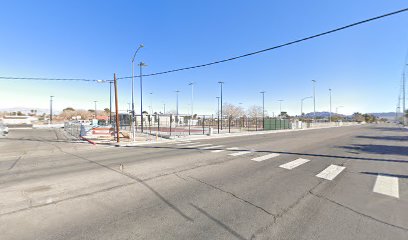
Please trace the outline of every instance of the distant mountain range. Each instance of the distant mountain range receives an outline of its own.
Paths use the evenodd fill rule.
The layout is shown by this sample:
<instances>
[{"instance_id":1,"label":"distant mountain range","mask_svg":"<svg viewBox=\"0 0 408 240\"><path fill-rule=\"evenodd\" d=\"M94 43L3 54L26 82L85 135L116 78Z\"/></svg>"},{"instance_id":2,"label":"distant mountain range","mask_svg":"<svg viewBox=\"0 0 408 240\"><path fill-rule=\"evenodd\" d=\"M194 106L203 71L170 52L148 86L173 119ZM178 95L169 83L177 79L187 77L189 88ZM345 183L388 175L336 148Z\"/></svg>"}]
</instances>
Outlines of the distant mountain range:
<instances>
[{"instance_id":1,"label":"distant mountain range","mask_svg":"<svg viewBox=\"0 0 408 240\"><path fill-rule=\"evenodd\" d=\"M39 108L35 108L19 107L15 107L13 108L0 108L0 112L17 112L19 111L25 114L31 113L31 110L37 110L37 115L40 115L44 113L49 114L49 109ZM55 111L54 114L59 114L59 111Z\"/></svg>"},{"instance_id":2,"label":"distant mountain range","mask_svg":"<svg viewBox=\"0 0 408 240\"><path fill-rule=\"evenodd\" d=\"M330 112L316 112L316 117L319 118L328 118L330 116ZM305 113L304 116L310 118L314 117L314 113L312 112L310 113ZM339 116L343 117L347 117L349 115L338 114L332 113L332 116L336 115Z\"/></svg>"},{"instance_id":3,"label":"distant mountain range","mask_svg":"<svg viewBox=\"0 0 408 240\"><path fill-rule=\"evenodd\" d=\"M395 112L382 112L378 113L379 112L375 113L367 113L373 115L379 118L394 119L395 119ZM316 112L316 117L319 118L328 118L330 115L330 113L328 112ZM314 116L314 113L313 112L305 114L305 116L310 118ZM344 117L351 117L351 115L349 115L337 114L339 116ZM332 113L332 117L334 115L337 115L334 113Z\"/></svg>"}]
</instances>

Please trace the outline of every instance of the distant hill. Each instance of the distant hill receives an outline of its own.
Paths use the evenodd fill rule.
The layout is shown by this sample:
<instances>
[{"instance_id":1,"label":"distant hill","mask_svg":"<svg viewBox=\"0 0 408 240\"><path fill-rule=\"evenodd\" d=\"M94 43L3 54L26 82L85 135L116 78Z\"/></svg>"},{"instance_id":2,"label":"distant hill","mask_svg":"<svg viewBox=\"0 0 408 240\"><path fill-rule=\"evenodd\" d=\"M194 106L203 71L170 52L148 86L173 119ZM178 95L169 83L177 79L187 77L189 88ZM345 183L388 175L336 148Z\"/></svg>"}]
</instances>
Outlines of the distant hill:
<instances>
[{"instance_id":1,"label":"distant hill","mask_svg":"<svg viewBox=\"0 0 408 240\"><path fill-rule=\"evenodd\" d=\"M379 118L384 118L393 120L394 118L395 120L395 114L397 113L393 112L385 112L381 113L368 113L371 114Z\"/></svg>"},{"instance_id":2,"label":"distant hill","mask_svg":"<svg viewBox=\"0 0 408 240\"><path fill-rule=\"evenodd\" d=\"M44 113L48 114L49 113L49 109L38 108L34 108L18 107L15 107L11 108L0 108L0 112L16 112L20 111L24 114L32 113L30 112L32 109L37 110L37 115L40 115ZM59 111L54 111L55 114L58 114Z\"/></svg>"},{"instance_id":3,"label":"distant hill","mask_svg":"<svg viewBox=\"0 0 408 240\"><path fill-rule=\"evenodd\" d=\"M316 112L316 117L319 118L328 118L330 116L330 112ZM314 113L312 112L310 113L305 113L305 117L310 118L314 117ZM342 117L346 117L346 115L341 114L337 114L337 115ZM336 114L332 112L332 116L336 115Z\"/></svg>"}]
</instances>

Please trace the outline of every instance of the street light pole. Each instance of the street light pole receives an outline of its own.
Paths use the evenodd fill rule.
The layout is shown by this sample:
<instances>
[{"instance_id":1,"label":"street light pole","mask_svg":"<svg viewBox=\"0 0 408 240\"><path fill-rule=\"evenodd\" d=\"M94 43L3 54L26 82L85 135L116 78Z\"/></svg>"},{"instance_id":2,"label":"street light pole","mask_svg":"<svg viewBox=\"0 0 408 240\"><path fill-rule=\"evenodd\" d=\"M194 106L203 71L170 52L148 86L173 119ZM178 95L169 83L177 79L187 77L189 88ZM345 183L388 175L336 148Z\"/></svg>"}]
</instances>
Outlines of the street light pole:
<instances>
[{"instance_id":1,"label":"street light pole","mask_svg":"<svg viewBox=\"0 0 408 240\"><path fill-rule=\"evenodd\" d=\"M316 80L312 80L313 84L313 98L314 112L314 116L313 114L314 118L314 122L316 122L316 105L315 90L315 86Z\"/></svg>"},{"instance_id":2,"label":"street light pole","mask_svg":"<svg viewBox=\"0 0 408 240\"><path fill-rule=\"evenodd\" d=\"M179 108L178 97L178 93L181 91L177 90L175 91L176 93L176 114L178 118L179 112Z\"/></svg>"},{"instance_id":3,"label":"street light pole","mask_svg":"<svg viewBox=\"0 0 408 240\"><path fill-rule=\"evenodd\" d=\"M221 96L220 100L221 98L221 131L223 128L222 120L223 118L223 105L222 107L223 103L223 86L224 82L220 81L218 83L220 84Z\"/></svg>"},{"instance_id":4,"label":"street light pole","mask_svg":"<svg viewBox=\"0 0 408 240\"><path fill-rule=\"evenodd\" d=\"M94 101L95 108L94 112L95 110L95 119L97 119L97 101Z\"/></svg>"},{"instance_id":5,"label":"street light pole","mask_svg":"<svg viewBox=\"0 0 408 240\"><path fill-rule=\"evenodd\" d=\"M53 115L52 111L53 97L55 96L50 96L50 124L52 124L52 113Z\"/></svg>"},{"instance_id":6,"label":"street light pole","mask_svg":"<svg viewBox=\"0 0 408 240\"><path fill-rule=\"evenodd\" d=\"M263 123L262 121L263 125L263 129L264 128L264 124L265 118L264 113L265 115L264 102L264 97L265 91L261 91L260 93L262 94L262 108L263 110L262 115Z\"/></svg>"},{"instance_id":7,"label":"street light pole","mask_svg":"<svg viewBox=\"0 0 408 240\"><path fill-rule=\"evenodd\" d=\"M135 116L134 99L134 61L137 53L140 49L144 47L143 43L142 45L141 43L137 49L134 54L131 62L132 64L132 87L131 91L132 103L132 139L133 143L135 140L136 129L135 122Z\"/></svg>"},{"instance_id":8,"label":"street light pole","mask_svg":"<svg viewBox=\"0 0 408 240\"><path fill-rule=\"evenodd\" d=\"M139 68L140 74L139 73L140 81L140 99L141 109L140 114L141 112L141 131L143 134L143 100L142 83L142 67L148 66L143 62L140 62L139 64L140 70ZM134 138L135 140L135 135Z\"/></svg>"},{"instance_id":9,"label":"street light pole","mask_svg":"<svg viewBox=\"0 0 408 240\"><path fill-rule=\"evenodd\" d=\"M331 93L332 89L329 89L330 100L330 104L329 119L330 124L332 120L332 112L331 114L332 110L332 97Z\"/></svg>"},{"instance_id":10,"label":"street light pole","mask_svg":"<svg viewBox=\"0 0 408 240\"><path fill-rule=\"evenodd\" d=\"M162 104L164 105L164 110L163 114L167 113L166 112L166 104Z\"/></svg>"},{"instance_id":11,"label":"street light pole","mask_svg":"<svg viewBox=\"0 0 408 240\"><path fill-rule=\"evenodd\" d=\"M112 85L113 81L109 81L110 87L110 95L109 99L110 97L110 103L109 112L110 116L109 119L110 126L112 123Z\"/></svg>"},{"instance_id":12,"label":"street light pole","mask_svg":"<svg viewBox=\"0 0 408 240\"><path fill-rule=\"evenodd\" d=\"M285 101L283 100L278 100L280 103L280 115L279 115L281 119L282 115L282 111L281 107L282 105L282 101Z\"/></svg>"},{"instance_id":13,"label":"street light pole","mask_svg":"<svg viewBox=\"0 0 408 240\"><path fill-rule=\"evenodd\" d=\"M217 120L218 130L218 134L219 132L220 127L219 129L220 125L220 97L216 97L217 99L218 105L218 109L217 113L218 115Z\"/></svg>"},{"instance_id":14,"label":"street light pole","mask_svg":"<svg viewBox=\"0 0 408 240\"><path fill-rule=\"evenodd\" d=\"M193 108L194 92L194 82L190 82L189 84L191 87L191 118L192 118L194 114L193 112Z\"/></svg>"}]
</instances>

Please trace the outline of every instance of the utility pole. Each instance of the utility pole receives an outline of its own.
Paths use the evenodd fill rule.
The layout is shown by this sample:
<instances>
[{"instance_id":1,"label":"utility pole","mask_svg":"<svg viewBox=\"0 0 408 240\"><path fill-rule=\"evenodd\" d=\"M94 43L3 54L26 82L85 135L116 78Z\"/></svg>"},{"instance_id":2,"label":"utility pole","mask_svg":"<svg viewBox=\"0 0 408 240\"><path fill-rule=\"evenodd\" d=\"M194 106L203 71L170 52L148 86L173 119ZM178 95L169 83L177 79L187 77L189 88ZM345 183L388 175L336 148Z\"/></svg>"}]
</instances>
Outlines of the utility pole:
<instances>
[{"instance_id":1,"label":"utility pole","mask_svg":"<svg viewBox=\"0 0 408 240\"><path fill-rule=\"evenodd\" d=\"M332 98L331 94L331 90L333 89L329 89L330 99L330 105L329 118L329 122L331 122L332 118L332 112L331 114L332 110L332 100L331 96Z\"/></svg>"},{"instance_id":2,"label":"utility pole","mask_svg":"<svg viewBox=\"0 0 408 240\"><path fill-rule=\"evenodd\" d=\"M115 97L115 106L116 122L116 133L117 143L121 142L120 141L119 134L119 120L120 122L119 115L118 98L118 94L117 92L118 88L117 87L117 83L116 74L114 74L114 81Z\"/></svg>"},{"instance_id":3,"label":"utility pole","mask_svg":"<svg viewBox=\"0 0 408 240\"><path fill-rule=\"evenodd\" d=\"M52 124L52 118L53 114L52 111L53 97L55 96L50 96L50 124Z\"/></svg>"},{"instance_id":4,"label":"utility pole","mask_svg":"<svg viewBox=\"0 0 408 240\"><path fill-rule=\"evenodd\" d=\"M112 83L114 82L110 81L109 80L110 88L110 104L109 113L110 111L109 115L110 113L109 122L111 126L112 124Z\"/></svg>"},{"instance_id":5,"label":"utility pole","mask_svg":"<svg viewBox=\"0 0 408 240\"><path fill-rule=\"evenodd\" d=\"M224 82L220 81L218 83L220 84L221 96L220 100L221 98L221 131L223 128L222 120L223 118L223 105L222 107L223 103L223 86Z\"/></svg>"},{"instance_id":6,"label":"utility pole","mask_svg":"<svg viewBox=\"0 0 408 240\"><path fill-rule=\"evenodd\" d=\"M191 87L191 118L193 118L194 112L193 114L193 109L194 93L194 82L190 82L189 84Z\"/></svg>"}]
</instances>

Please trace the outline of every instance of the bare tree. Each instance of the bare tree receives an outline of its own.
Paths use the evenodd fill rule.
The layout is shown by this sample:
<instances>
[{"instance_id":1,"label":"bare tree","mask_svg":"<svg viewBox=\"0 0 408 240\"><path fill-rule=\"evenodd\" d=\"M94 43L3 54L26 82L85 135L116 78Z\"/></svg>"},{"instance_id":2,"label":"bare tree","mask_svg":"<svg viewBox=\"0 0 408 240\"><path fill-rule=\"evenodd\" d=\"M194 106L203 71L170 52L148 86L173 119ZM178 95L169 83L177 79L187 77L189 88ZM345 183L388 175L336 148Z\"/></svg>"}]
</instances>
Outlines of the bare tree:
<instances>
[{"instance_id":1,"label":"bare tree","mask_svg":"<svg viewBox=\"0 0 408 240\"><path fill-rule=\"evenodd\" d=\"M262 110L263 110L261 106L253 105L254 106L250 106L247 111L247 115L250 117L260 117L264 116L262 114Z\"/></svg>"},{"instance_id":2,"label":"bare tree","mask_svg":"<svg viewBox=\"0 0 408 240\"><path fill-rule=\"evenodd\" d=\"M245 113L245 112L242 107L227 103L226 102L223 106L223 111L222 113L225 117L225 115L235 117L243 116Z\"/></svg>"}]
</instances>

